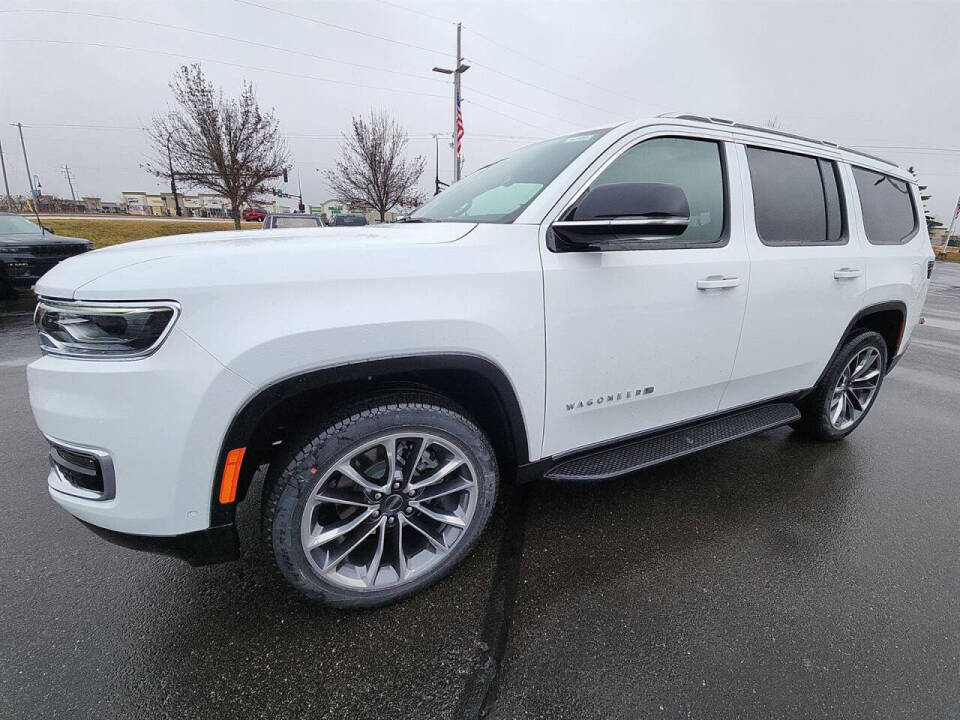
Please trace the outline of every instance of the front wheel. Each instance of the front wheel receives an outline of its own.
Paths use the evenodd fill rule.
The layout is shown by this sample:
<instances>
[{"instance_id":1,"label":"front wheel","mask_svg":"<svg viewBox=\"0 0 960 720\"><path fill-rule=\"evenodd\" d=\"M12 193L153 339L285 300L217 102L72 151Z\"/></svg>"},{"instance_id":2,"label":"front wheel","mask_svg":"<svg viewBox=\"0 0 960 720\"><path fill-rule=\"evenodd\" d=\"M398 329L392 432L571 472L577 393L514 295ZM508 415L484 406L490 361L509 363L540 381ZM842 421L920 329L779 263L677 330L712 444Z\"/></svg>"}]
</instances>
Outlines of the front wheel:
<instances>
[{"instance_id":1,"label":"front wheel","mask_svg":"<svg viewBox=\"0 0 960 720\"><path fill-rule=\"evenodd\" d=\"M872 331L864 331L847 341L830 364L816 388L799 404L802 417L796 428L810 437L823 440L838 440L849 434L861 423L872 406L882 384L887 366L887 346L882 336Z\"/></svg>"},{"instance_id":2,"label":"front wheel","mask_svg":"<svg viewBox=\"0 0 960 720\"><path fill-rule=\"evenodd\" d=\"M303 435L273 478L263 509L264 535L281 575L302 593L327 604L344 607L372 607L398 600L429 586L450 572L473 547L488 522L496 497L498 472L493 449L483 432L459 410L439 396L406 392L377 397L342 413L339 418Z\"/></svg>"}]
</instances>

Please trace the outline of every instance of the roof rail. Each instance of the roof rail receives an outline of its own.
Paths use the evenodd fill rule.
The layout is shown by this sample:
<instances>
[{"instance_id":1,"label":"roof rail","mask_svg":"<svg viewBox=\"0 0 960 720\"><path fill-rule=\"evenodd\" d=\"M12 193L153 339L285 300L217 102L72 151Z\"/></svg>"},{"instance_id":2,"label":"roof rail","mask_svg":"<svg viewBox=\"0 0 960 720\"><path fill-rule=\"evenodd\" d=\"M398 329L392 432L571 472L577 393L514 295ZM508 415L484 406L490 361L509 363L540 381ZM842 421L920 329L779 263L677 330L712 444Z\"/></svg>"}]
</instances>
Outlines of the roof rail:
<instances>
[{"instance_id":1,"label":"roof rail","mask_svg":"<svg viewBox=\"0 0 960 720\"><path fill-rule=\"evenodd\" d=\"M864 157L901 169L899 165L889 160L830 141L812 138L770 128L766 128L719 118L683 113L665 113L657 116L663 118L669 118L693 121L726 126L744 130L754 131L826 146Z\"/></svg>"}]
</instances>

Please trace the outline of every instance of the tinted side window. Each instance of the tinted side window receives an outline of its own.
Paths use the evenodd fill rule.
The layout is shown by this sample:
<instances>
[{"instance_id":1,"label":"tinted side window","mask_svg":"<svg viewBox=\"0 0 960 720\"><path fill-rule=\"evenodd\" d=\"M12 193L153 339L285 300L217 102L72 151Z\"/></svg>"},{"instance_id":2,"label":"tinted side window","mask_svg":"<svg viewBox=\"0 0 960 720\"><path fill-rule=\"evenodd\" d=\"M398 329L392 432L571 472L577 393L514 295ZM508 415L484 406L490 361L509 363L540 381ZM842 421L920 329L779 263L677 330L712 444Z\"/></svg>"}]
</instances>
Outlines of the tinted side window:
<instances>
[{"instance_id":1,"label":"tinted side window","mask_svg":"<svg viewBox=\"0 0 960 720\"><path fill-rule=\"evenodd\" d=\"M900 244L912 237L917 229L917 220L912 197L907 183L883 174L853 166L853 172L860 198L864 227L868 241L872 244Z\"/></svg>"},{"instance_id":2,"label":"tinted side window","mask_svg":"<svg viewBox=\"0 0 960 720\"><path fill-rule=\"evenodd\" d=\"M680 138L655 138L641 143L624 152L591 184L591 188L606 184L627 183L664 183L678 186L685 193L690 211L690 223L682 234L667 241L672 244L711 244L720 241L724 228L724 176L719 143L711 141ZM658 245L665 244L660 239Z\"/></svg>"},{"instance_id":3,"label":"tinted side window","mask_svg":"<svg viewBox=\"0 0 960 720\"><path fill-rule=\"evenodd\" d=\"M756 226L761 240L767 245L792 245L842 242L843 237L843 218L836 164L830 161L792 153L750 147L746 148L753 192Z\"/></svg>"},{"instance_id":4,"label":"tinted side window","mask_svg":"<svg viewBox=\"0 0 960 720\"><path fill-rule=\"evenodd\" d=\"M279 217L274 219L274 228L290 228L313 227L318 227L320 223L316 218L301 218Z\"/></svg>"}]
</instances>

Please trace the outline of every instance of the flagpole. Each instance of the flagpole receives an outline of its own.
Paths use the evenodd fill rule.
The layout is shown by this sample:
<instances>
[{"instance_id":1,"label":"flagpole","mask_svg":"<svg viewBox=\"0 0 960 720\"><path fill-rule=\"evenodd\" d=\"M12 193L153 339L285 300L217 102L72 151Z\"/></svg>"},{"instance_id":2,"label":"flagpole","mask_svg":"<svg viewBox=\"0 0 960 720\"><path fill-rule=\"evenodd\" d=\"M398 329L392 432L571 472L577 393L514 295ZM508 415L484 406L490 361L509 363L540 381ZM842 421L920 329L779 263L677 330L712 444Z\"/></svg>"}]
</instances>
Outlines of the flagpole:
<instances>
[{"instance_id":1,"label":"flagpole","mask_svg":"<svg viewBox=\"0 0 960 720\"><path fill-rule=\"evenodd\" d=\"M951 235L957 219L958 215L960 215L960 197L958 200L954 215L949 227L945 235L944 243L938 255L946 255Z\"/></svg>"}]
</instances>

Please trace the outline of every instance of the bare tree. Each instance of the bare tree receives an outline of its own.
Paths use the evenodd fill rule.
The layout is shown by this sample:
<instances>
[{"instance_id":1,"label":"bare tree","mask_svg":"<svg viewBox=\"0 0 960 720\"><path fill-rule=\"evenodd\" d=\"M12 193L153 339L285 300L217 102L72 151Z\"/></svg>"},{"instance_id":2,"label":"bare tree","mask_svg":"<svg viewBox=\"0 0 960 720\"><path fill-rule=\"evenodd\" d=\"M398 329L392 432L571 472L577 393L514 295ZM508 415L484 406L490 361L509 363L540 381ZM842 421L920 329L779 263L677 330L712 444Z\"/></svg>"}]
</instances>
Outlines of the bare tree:
<instances>
[{"instance_id":1,"label":"bare tree","mask_svg":"<svg viewBox=\"0 0 960 720\"><path fill-rule=\"evenodd\" d=\"M273 110L264 113L260 109L251 83L244 83L238 100L227 99L205 77L199 65L181 66L170 85L177 106L165 114L156 116L148 132L156 158L144 167L155 176L210 190L229 199L235 226L239 230L241 206L252 198L269 192L267 182L282 175L290 166L288 153Z\"/></svg>"},{"instance_id":2,"label":"bare tree","mask_svg":"<svg viewBox=\"0 0 960 720\"><path fill-rule=\"evenodd\" d=\"M381 222L385 220L386 213L396 207L413 208L424 203L426 197L416 188L425 166L425 160L421 155L408 160L405 155L409 137L403 127L384 112L370 111L369 121L360 116L353 116L351 133L344 134L339 157L333 170L326 171L325 178L338 199L355 206L373 208L379 213Z\"/></svg>"}]
</instances>

